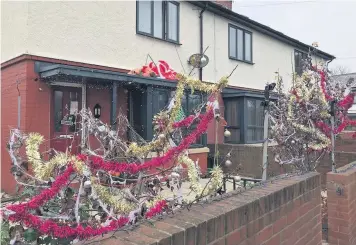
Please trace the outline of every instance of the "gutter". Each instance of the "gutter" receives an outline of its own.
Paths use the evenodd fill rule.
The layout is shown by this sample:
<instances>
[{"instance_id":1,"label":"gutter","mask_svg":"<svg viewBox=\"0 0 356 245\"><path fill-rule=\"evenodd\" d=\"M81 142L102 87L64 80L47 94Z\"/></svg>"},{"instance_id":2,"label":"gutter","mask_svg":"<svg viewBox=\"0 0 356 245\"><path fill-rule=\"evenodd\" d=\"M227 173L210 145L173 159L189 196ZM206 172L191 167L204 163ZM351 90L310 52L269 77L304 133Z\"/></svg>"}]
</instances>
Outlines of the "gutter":
<instances>
[{"instance_id":1,"label":"gutter","mask_svg":"<svg viewBox=\"0 0 356 245\"><path fill-rule=\"evenodd\" d=\"M207 8L207 3L206 3L204 8L200 11L199 15L200 23L200 54L203 54L203 14ZM203 81L202 76L203 78L203 69L201 66L199 69L199 80L202 81Z\"/></svg>"},{"instance_id":2,"label":"gutter","mask_svg":"<svg viewBox=\"0 0 356 245\"><path fill-rule=\"evenodd\" d=\"M302 42L298 40L288 36L280 32L258 22L251 19L247 17L236 13L211 1L186 1L191 4L202 8L205 7L209 11L236 23L252 29L283 42L300 49L303 51L308 52L309 48L313 48L313 47ZM336 58L332 55L327 53L320 50L316 50L318 51L318 56L327 60Z\"/></svg>"}]
</instances>

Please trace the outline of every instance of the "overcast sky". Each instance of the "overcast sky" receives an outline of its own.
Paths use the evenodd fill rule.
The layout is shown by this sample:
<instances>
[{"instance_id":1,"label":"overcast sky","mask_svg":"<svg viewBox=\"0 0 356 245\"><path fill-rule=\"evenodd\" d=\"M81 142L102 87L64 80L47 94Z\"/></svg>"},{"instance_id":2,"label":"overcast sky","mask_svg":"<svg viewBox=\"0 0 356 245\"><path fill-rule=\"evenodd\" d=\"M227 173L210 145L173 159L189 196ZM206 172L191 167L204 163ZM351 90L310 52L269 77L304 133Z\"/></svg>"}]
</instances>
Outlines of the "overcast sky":
<instances>
[{"instance_id":1,"label":"overcast sky","mask_svg":"<svg viewBox=\"0 0 356 245\"><path fill-rule=\"evenodd\" d=\"M309 0L281 0L277 1L261 0L235 0L233 4L233 10L238 13L246 16L307 44L311 44L316 41L320 44L318 48L337 57L337 59L330 63L330 68L341 66L348 68L350 72L356 72L356 0Z\"/></svg>"}]
</instances>

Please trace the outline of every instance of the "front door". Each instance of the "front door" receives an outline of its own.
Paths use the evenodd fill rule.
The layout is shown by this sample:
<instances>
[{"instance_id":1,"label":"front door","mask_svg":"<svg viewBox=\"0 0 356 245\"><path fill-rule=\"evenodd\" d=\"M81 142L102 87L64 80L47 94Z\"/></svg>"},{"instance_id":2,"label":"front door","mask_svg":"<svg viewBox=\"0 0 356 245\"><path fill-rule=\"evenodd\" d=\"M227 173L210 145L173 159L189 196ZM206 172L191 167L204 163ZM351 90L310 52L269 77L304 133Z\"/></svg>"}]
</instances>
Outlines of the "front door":
<instances>
[{"instance_id":1,"label":"front door","mask_svg":"<svg viewBox=\"0 0 356 245\"><path fill-rule=\"evenodd\" d=\"M78 115L76 115L81 109L82 105L81 94L82 88L57 86L52 89L53 106L51 115L52 118L51 123L52 133L51 148L57 151L63 152L67 151L72 154L76 154L80 152L81 135L80 131L81 127L81 121Z\"/></svg>"}]
</instances>

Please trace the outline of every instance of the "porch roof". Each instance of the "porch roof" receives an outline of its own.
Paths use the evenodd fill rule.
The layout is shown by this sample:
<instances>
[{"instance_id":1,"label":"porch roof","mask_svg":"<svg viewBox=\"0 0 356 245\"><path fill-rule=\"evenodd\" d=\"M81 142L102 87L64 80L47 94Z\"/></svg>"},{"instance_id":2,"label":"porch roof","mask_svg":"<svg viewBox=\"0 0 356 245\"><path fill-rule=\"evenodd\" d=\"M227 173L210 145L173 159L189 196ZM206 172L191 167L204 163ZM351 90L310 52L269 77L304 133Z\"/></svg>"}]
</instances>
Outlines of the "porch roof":
<instances>
[{"instance_id":1,"label":"porch roof","mask_svg":"<svg viewBox=\"0 0 356 245\"><path fill-rule=\"evenodd\" d=\"M96 79L106 80L114 82L114 81L131 84L132 83L151 85L170 87L176 87L176 82L158 78L144 77L135 75L131 75L124 73L112 71L103 70L87 68L83 67L66 65L60 64L54 64L50 65L38 64L36 70L39 74L41 78L47 79L58 76L63 75L77 77L82 77Z\"/></svg>"},{"instance_id":2,"label":"porch roof","mask_svg":"<svg viewBox=\"0 0 356 245\"><path fill-rule=\"evenodd\" d=\"M177 81L173 81L164 79L149 77L145 77L134 75L130 75L126 73L115 71L111 71L99 69L94 69L85 67L51 63L36 61L35 67L35 71L39 74L40 78L48 80L62 76L69 76L75 78L80 78L99 79L104 81L121 83L126 84L139 84L172 88L176 87ZM223 89L223 97L228 98L246 96L246 97L263 98L263 90L250 89L246 88L236 87L228 87ZM77 81L73 78L73 82Z\"/></svg>"}]
</instances>

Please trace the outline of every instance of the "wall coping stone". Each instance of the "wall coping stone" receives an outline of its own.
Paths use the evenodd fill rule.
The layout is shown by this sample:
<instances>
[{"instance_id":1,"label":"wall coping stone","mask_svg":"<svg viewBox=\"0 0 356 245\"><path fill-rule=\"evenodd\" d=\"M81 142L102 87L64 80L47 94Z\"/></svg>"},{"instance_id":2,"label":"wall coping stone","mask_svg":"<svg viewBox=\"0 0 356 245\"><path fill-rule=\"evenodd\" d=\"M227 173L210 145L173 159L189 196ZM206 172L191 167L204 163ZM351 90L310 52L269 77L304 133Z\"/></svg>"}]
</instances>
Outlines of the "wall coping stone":
<instances>
[{"instance_id":1,"label":"wall coping stone","mask_svg":"<svg viewBox=\"0 0 356 245\"><path fill-rule=\"evenodd\" d=\"M182 245L182 239L185 239L185 245L194 245L198 244L206 245L218 240L236 230L246 227L245 225L254 223L258 221L260 230L271 225L282 216L286 214L287 208L283 209L277 209L283 205L288 204L295 199L302 198L301 201L306 199L302 196L309 192L320 187L320 176L316 171L302 175L296 175L283 179L269 180L259 185L245 191L236 190L200 203L192 205L189 210L185 209L176 211L174 215L168 215L153 219L151 224L147 221L128 232L124 231L116 232L116 239L108 239L100 241L103 238L95 239L99 242L93 244L119 244L128 245L126 244L178 245ZM109 233L104 237L110 237ZM245 234L250 235L251 231ZM134 237L130 236L132 233Z\"/></svg>"}]
</instances>

